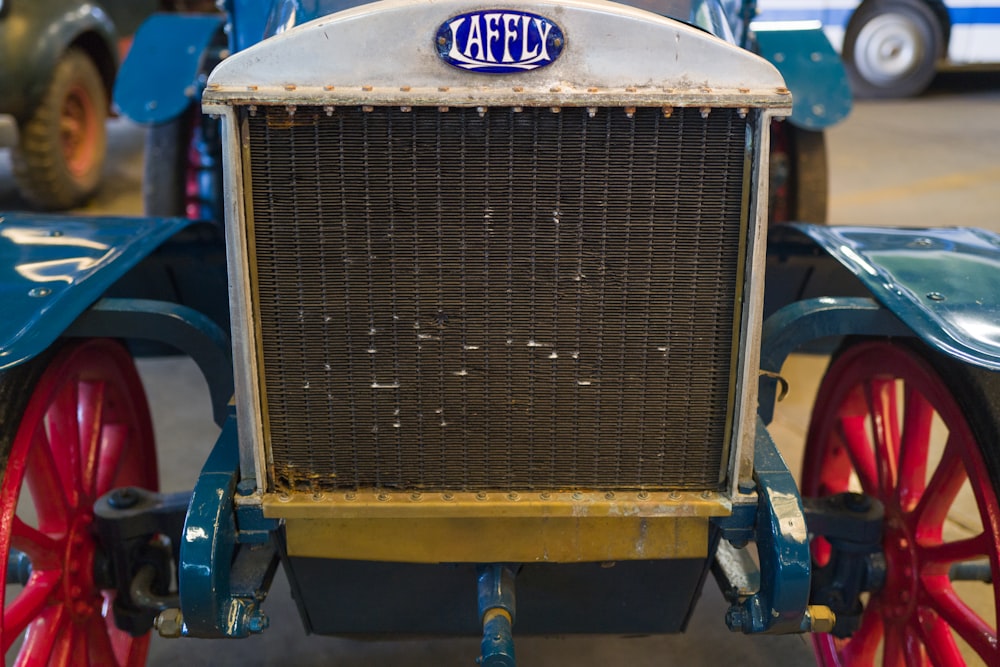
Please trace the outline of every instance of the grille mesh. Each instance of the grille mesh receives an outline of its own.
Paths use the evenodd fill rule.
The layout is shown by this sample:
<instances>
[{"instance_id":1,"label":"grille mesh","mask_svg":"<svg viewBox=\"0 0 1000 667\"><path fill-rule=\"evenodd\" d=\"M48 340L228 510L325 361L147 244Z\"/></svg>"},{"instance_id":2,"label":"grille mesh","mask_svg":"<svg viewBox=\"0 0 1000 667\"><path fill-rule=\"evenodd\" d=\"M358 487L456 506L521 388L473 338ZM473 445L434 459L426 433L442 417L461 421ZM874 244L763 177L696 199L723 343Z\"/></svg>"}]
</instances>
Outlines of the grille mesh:
<instances>
[{"instance_id":1,"label":"grille mesh","mask_svg":"<svg viewBox=\"0 0 1000 667\"><path fill-rule=\"evenodd\" d=\"M246 114L252 199L250 246L260 330L267 439L275 488L305 491L369 488L438 490L616 488L706 489L718 486L726 433L740 253L747 123L731 110L678 110L668 119L657 109L638 109L631 120L621 109L600 109L593 119L584 109L491 109L482 117L474 110L376 108L370 111L299 106L292 116L281 106Z\"/></svg>"}]
</instances>

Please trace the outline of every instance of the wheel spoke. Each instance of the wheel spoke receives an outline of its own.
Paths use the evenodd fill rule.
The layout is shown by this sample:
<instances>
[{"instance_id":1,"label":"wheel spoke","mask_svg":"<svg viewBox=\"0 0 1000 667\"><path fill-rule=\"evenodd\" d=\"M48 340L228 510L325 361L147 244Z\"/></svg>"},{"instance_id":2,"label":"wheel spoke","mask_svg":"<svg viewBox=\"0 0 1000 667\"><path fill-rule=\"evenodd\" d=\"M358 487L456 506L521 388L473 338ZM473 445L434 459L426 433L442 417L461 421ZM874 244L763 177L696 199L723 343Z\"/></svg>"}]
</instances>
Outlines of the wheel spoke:
<instances>
[{"instance_id":1,"label":"wheel spoke","mask_svg":"<svg viewBox=\"0 0 1000 667\"><path fill-rule=\"evenodd\" d=\"M79 505L79 496L82 491L78 412L79 403L77 383L69 382L59 392L46 414L46 430L51 450L61 455L55 460L63 483L68 492L71 504L74 508Z\"/></svg>"},{"instance_id":2,"label":"wheel spoke","mask_svg":"<svg viewBox=\"0 0 1000 667\"><path fill-rule=\"evenodd\" d=\"M72 504L70 499L66 494L66 490L60 470L49 443L45 438L43 433L39 433L30 446L29 458L24 480L28 487L38 514L39 527L43 532L50 533L64 532L68 529Z\"/></svg>"},{"instance_id":3,"label":"wheel spoke","mask_svg":"<svg viewBox=\"0 0 1000 667\"><path fill-rule=\"evenodd\" d=\"M111 490L118 475L122 462L122 458L129 432L128 427L123 424L108 424L102 429L97 468L95 492L95 498Z\"/></svg>"},{"instance_id":4,"label":"wheel spoke","mask_svg":"<svg viewBox=\"0 0 1000 667\"><path fill-rule=\"evenodd\" d=\"M907 651L905 633L903 627L896 625L891 625L885 628L883 667L904 667L907 663L906 659Z\"/></svg>"},{"instance_id":5,"label":"wheel spoke","mask_svg":"<svg viewBox=\"0 0 1000 667\"><path fill-rule=\"evenodd\" d=\"M926 472L929 451L931 423L935 411L921 392L907 385L905 392L904 421L900 447L900 460L898 486L898 499L903 511L912 510L924 492Z\"/></svg>"},{"instance_id":6,"label":"wheel spoke","mask_svg":"<svg viewBox=\"0 0 1000 667\"><path fill-rule=\"evenodd\" d=\"M63 552L62 545L56 540L23 522L20 517L14 515L11 529L11 547L27 554L31 561L33 571L60 569L62 564Z\"/></svg>"},{"instance_id":7,"label":"wheel spoke","mask_svg":"<svg viewBox=\"0 0 1000 667\"><path fill-rule=\"evenodd\" d=\"M844 665L873 665L877 651L884 635L884 624L878 609L878 602L872 602L863 614L860 626L845 646L842 655Z\"/></svg>"},{"instance_id":8,"label":"wheel spoke","mask_svg":"<svg viewBox=\"0 0 1000 667\"><path fill-rule=\"evenodd\" d=\"M951 626L988 665L1000 664L1000 651L998 647L996 631L958 597L946 576L936 577L935 585L926 585L925 590L933 608L947 624Z\"/></svg>"},{"instance_id":9,"label":"wheel spoke","mask_svg":"<svg viewBox=\"0 0 1000 667\"><path fill-rule=\"evenodd\" d=\"M933 575L947 575L950 565L956 562L971 560L979 556L990 555L990 550L993 545L991 537L984 532L974 537L939 544L919 547L919 556L922 564L921 568L922 574Z\"/></svg>"},{"instance_id":10,"label":"wheel spoke","mask_svg":"<svg viewBox=\"0 0 1000 667\"><path fill-rule=\"evenodd\" d=\"M877 467L879 487L887 491L895 488L897 481L897 468L899 452L899 423L897 411L896 390L895 379L871 379L866 388L866 398L871 416L875 457Z\"/></svg>"},{"instance_id":11,"label":"wheel spoke","mask_svg":"<svg viewBox=\"0 0 1000 667\"><path fill-rule=\"evenodd\" d=\"M951 434L946 443L942 457L925 491L912 515L915 521L914 529L919 541L933 541L940 538L944 521L957 495L966 479L966 472L956 445Z\"/></svg>"},{"instance_id":12,"label":"wheel spoke","mask_svg":"<svg viewBox=\"0 0 1000 667\"><path fill-rule=\"evenodd\" d=\"M109 630L107 622L102 616L96 614L87 619L86 626L86 635L90 664L113 666L118 664L112 646L111 640L108 634Z\"/></svg>"},{"instance_id":13,"label":"wheel spoke","mask_svg":"<svg viewBox=\"0 0 1000 667\"><path fill-rule=\"evenodd\" d=\"M920 608L917 613L921 638L933 665L940 667L957 667L965 664L954 638L947 624L938 616L928 609Z\"/></svg>"},{"instance_id":14,"label":"wheel spoke","mask_svg":"<svg viewBox=\"0 0 1000 667\"><path fill-rule=\"evenodd\" d=\"M880 496L879 490L876 463L874 456L874 451L870 442L866 426L866 420L864 416L851 415L840 417L840 434L846 447L861 484L863 490L870 495Z\"/></svg>"},{"instance_id":15,"label":"wheel spoke","mask_svg":"<svg viewBox=\"0 0 1000 667\"><path fill-rule=\"evenodd\" d=\"M27 628L30 623L40 617L43 611L48 604L49 598L61 578L61 572L49 570L50 571L34 572L18 597L3 611L2 628L3 642L3 650L5 654L15 639Z\"/></svg>"},{"instance_id":16,"label":"wheel spoke","mask_svg":"<svg viewBox=\"0 0 1000 667\"><path fill-rule=\"evenodd\" d=\"M81 461L82 465L81 482L82 490L91 502L96 498L95 493L96 478L100 462L100 451L105 402L106 386L104 382L79 382L78 390L79 441L81 445Z\"/></svg>"},{"instance_id":17,"label":"wheel spoke","mask_svg":"<svg viewBox=\"0 0 1000 667\"><path fill-rule=\"evenodd\" d=\"M51 664L60 664L55 661L57 650L60 644L64 642L67 627L70 623L69 614L65 607L59 606L52 606L47 609L35 619L22 645L15 663L16 667L46 667Z\"/></svg>"}]
</instances>

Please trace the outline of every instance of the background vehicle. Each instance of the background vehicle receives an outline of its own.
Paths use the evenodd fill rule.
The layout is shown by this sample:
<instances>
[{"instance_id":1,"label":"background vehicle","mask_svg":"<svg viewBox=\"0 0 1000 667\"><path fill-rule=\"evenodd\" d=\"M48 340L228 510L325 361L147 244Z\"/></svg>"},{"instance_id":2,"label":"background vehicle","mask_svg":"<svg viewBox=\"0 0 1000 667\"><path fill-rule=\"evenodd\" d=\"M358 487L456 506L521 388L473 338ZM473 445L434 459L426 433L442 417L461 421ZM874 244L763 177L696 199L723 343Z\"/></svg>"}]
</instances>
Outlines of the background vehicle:
<instances>
[{"instance_id":1,"label":"background vehicle","mask_svg":"<svg viewBox=\"0 0 1000 667\"><path fill-rule=\"evenodd\" d=\"M203 220L222 221L221 150L217 124L201 116L197 103L209 72L222 58L290 27L362 3L339 0L257 2L246 0L226 0L226 17L216 15L199 18L161 16L145 25L135 55L117 85L115 100L126 116L149 127L144 201L148 215L180 215ZM850 112L851 100L841 62L817 28L803 24L750 31L747 18L754 15L755 0L719 3L658 0L636 0L626 3L727 35L737 44L762 54L780 69L796 101L787 122L774 122L772 149L772 200L769 209L772 223L791 220L825 222L827 208L826 156L823 130L841 121ZM228 16L228 32L223 35L223 21Z\"/></svg>"},{"instance_id":2,"label":"background vehicle","mask_svg":"<svg viewBox=\"0 0 1000 667\"><path fill-rule=\"evenodd\" d=\"M383 3L295 29L224 61L207 82L207 111L223 116L237 383L232 415L225 342L205 319L174 305L93 299L187 221L64 221L7 216L4 235L13 317L3 349L15 373L5 385L21 425L12 435L4 474L9 580L26 585L4 613L5 643L30 624L28 654L73 646L76 627L102 638L110 614L139 638L94 643L97 664L139 656L151 617L164 635L240 637L267 629L261 604L278 557L286 564L308 625L317 633L483 632L485 663L512 664L511 620L521 632L664 632L681 630L711 565L733 603L726 624L743 632L852 631L853 624L936 629L924 645L946 652L947 624L974 639L980 656L995 662L996 631L961 611L936 622L928 597L952 588L942 565L986 556L988 574L998 574L992 524L969 544L938 535L939 517L890 506L884 513L869 497L893 501L891 444L852 440L852 461L863 483L883 464L886 484L805 508L764 427L784 353L819 336L875 336L880 342L857 371L834 373L828 406L881 434L899 411L888 389L873 406L853 398L894 372L927 399L917 421L938 413L958 435L940 467L927 459L926 428L909 429L901 469L938 470L946 486L968 475L984 525L996 514L995 490L979 443L989 442L989 410L955 411L940 386L912 374L923 362L877 364L903 354L886 336L923 339L905 359L959 357L958 368L1000 366L988 328L997 296L949 277L989 271L997 238L985 233L801 227L772 247L777 267L810 274L822 262L858 275L860 289L881 301L827 298L793 303L766 326L760 323L770 116L791 112L783 79L763 60L680 23L611 4L543 4L509 21L543 30L549 12L575 43L546 31L565 55L540 71L483 80L442 62L440 52L474 52L460 22L491 21L468 3ZM124 481L150 486L147 429L127 356L115 343L86 341L44 354L56 338L159 337L193 353L210 372L216 418L225 427L190 499L111 489L92 510L88 498ZM905 512L918 519L921 535L894 533L891 559L881 538ZM850 465L836 465L816 494L851 490ZM20 490L36 497L42 520L18 519ZM820 421L815 459L839 461ZM359 41L384 33L383 59L365 57ZM905 574L909 556L933 567L931 583ZM865 653L873 641L845 644L820 637L821 648ZM826 539L818 566L811 564L808 533ZM900 633L868 634L892 654ZM920 602L879 620L907 592ZM178 563L179 597L169 591L171 560ZM760 568L737 547L756 541ZM662 45L672 58L648 58L647 44ZM932 298L921 280L947 285Z\"/></svg>"},{"instance_id":3,"label":"background vehicle","mask_svg":"<svg viewBox=\"0 0 1000 667\"><path fill-rule=\"evenodd\" d=\"M14 173L23 196L34 206L44 209L65 209L81 203L97 188L105 152L105 122L109 109L111 91L122 53L121 41L160 5L156 0L88 2L76 0L42 0L27 2L6 0L0 4L0 146L13 146Z\"/></svg>"},{"instance_id":4,"label":"background vehicle","mask_svg":"<svg viewBox=\"0 0 1000 667\"><path fill-rule=\"evenodd\" d=\"M991 3L978 0L963 2L916 0L873 0L840 2L784 0L761 0L758 4L760 21L812 20L820 22L826 35L842 55L850 75L854 93L863 97L904 97L919 94L929 85L939 67L1000 64L1000 19Z\"/></svg>"}]
</instances>

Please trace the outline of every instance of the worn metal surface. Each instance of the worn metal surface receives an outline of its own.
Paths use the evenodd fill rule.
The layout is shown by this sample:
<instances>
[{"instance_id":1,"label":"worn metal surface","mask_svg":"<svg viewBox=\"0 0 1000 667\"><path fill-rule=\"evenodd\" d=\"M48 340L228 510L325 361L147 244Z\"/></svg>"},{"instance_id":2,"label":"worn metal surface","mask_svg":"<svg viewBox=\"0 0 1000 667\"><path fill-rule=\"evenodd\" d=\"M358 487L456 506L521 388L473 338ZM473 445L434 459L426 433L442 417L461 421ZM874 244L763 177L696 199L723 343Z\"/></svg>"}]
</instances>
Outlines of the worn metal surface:
<instances>
[{"instance_id":1,"label":"worn metal surface","mask_svg":"<svg viewBox=\"0 0 1000 667\"><path fill-rule=\"evenodd\" d=\"M488 83L451 67L438 58L435 37L438 27L453 16L478 6L459 0L440 2L389 1L359 7L292 29L227 59L211 74L205 98L206 104L235 103L421 105L450 104L454 106L659 105L670 94L682 105L789 107L790 100L780 75L768 62L698 29L630 7L597 1L539 2L531 10L559 22L568 37L563 56L551 66L531 72L491 77Z\"/></svg>"},{"instance_id":2,"label":"worn metal surface","mask_svg":"<svg viewBox=\"0 0 1000 667\"><path fill-rule=\"evenodd\" d=\"M183 219L144 219L101 217L86 218L12 213L0 213L0 300L4 305L4 315L0 322L0 369L17 364L36 355L49 346L89 306L101 297L113 283L169 237L191 222Z\"/></svg>"},{"instance_id":3,"label":"worn metal surface","mask_svg":"<svg viewBox=\"0 0 1000 667\"><path fill-rule=\"evenodd\" d=\"M890 310L929 345L962 361L994 370L1000 369L1000 234L990 231L967 228L942 228L908 229L869 227L825 227L798 224L798 229L811 238L846 267L870 290L874 297Z\"/></svg>"},{"instance_id":4,"label":"worn metal surface","mask_svg":"<svg viewBox=\"0 0 1000 667\"><path fill-rule=\"evenodd\" d=\"M734 400L746 225L749 117L717 108L706 117L691 108L665 119L659 109L637 109L632 119L619 109L566 110L559 114L543 109L438 112L434 109L360 111L268 108L248 117L252 279L256 292L270 484L280 492L370 488L432 490L619 488L716 489L725 476Z\"/></svg>"},{"instance_id":5,"label":"worn metal surface","mask_svg":"<svg viewBox=\"0 0 1000 667\"><path fill-rule=\"evenodd\" d=\"M492 561L570 563L679 558L705 558L708 547L708 519L700 517L621 517L617 516L575 517L501 517L488 519L435 517L417 520L406 518L328 519L295 519L286 521L287 548L289 555L307 557L421 563L463 562L476 563Z\"/></svg>"}]
</instances>

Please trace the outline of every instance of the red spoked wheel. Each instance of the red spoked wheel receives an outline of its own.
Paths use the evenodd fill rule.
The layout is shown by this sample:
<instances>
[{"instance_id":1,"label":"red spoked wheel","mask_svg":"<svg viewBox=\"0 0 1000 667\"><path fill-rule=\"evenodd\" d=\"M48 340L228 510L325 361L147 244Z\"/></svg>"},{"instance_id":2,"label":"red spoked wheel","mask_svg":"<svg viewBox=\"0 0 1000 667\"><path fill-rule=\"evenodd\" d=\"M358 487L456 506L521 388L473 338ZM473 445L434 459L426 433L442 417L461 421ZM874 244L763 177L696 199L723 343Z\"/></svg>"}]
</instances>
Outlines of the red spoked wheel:
<instances>
[{"instance_id":1,"label":"red spoked wheel","mask_svg":"<svg viewBox=\"0 0 1000 667\"><path fill-rule=\"evenodd\" d=\"M848 639L814 634L817 661L824 666L1000 665L997 635L1000 600L996 588L975 581L952 581L953 565L971 563L1000 583L1000 504L995 490L1000 473L1000 452L995 452L1000 415L997 375L939 358L921 348L882 340L857 342L836 355L821 384L810 425L803 466L802 489L805 496L820 496L860 490L881 500L885 507L883 545L887 567L885 585L867 600L859 629ZM813 557L821 566L829 556L829 545L819 538L813 542Z\"/></svg>"},{"instance_id":2,"label":"red spoked wheel","mask_svg":"<svg viewBox=\"0 0 1000 667\"><path fill-rule=\"evenodd\" d=\"M30 570L22 568L23 587L11 598L8 582L0 625L4 654L8 653L19 638L23 640L14 665L84 665L129 667L144 664L150 636L134 638L116 628L111 613L112 591L101 591L95 581L94 567L100 556L92 531L94 500L119 485L156 489L157 473L151 423L144 390L128 351L119 343L104 338L69 343L47 359L36 359L0 375L0 425L0 454L5 460L0 492L0 572L16 571L18 563L30 561Z\"/></svg>"}]
</instances>

